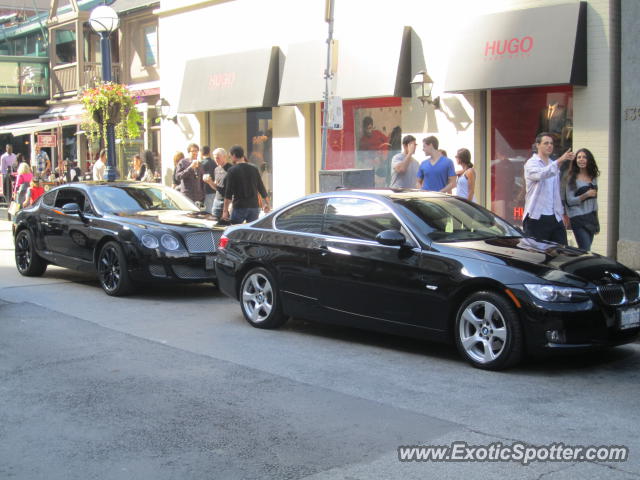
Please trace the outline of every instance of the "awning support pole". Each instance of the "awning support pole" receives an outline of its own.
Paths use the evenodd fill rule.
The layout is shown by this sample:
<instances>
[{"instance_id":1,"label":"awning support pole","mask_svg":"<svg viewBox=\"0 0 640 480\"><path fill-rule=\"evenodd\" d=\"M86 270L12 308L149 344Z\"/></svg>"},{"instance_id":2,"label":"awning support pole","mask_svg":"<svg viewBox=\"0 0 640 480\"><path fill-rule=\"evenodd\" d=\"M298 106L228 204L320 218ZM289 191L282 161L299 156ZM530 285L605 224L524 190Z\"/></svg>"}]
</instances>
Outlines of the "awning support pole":
<instances>
[{"instance_id":1,"label":"awning support pole","mask_svg":"<svg viewBox=\"0 0 640 480\"><path fill-rule=\"evenodd\" d=\"M334 0L326 0L326 5L325 20L328 24L327 53L327 60L326 69L324 75L325 81L324 104L323 111L322 134L322 148L321 169L325 169L326 167L327 146L328 126L328 119L330 88L330 80L332 79L331 66L331 61L333 34L333 27L334 21L333 17L334 7Z\"/></svg>"}]
</instances>

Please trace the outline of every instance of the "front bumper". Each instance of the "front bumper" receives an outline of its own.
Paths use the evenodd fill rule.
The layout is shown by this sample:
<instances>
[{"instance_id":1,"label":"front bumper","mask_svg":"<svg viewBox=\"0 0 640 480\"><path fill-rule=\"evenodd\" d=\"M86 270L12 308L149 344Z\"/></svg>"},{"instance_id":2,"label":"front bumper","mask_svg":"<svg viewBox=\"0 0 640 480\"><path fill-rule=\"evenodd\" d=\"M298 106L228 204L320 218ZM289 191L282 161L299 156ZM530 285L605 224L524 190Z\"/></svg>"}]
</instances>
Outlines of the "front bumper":
<instances>
[{"instance_id":1,"label":"front bumper","mask_svg":"<svg viewBox=\"0 0 640 480\"><path fill-rule=\"evenodd\" d=\"M216 280L215 269L215 253L192 254L186 251L166 252L158 249L154 250L147 249L143 250L131 244L126 247L129 267L129 272L133 280L137 281L212 282Z\"/></svg>"}]
</instances>

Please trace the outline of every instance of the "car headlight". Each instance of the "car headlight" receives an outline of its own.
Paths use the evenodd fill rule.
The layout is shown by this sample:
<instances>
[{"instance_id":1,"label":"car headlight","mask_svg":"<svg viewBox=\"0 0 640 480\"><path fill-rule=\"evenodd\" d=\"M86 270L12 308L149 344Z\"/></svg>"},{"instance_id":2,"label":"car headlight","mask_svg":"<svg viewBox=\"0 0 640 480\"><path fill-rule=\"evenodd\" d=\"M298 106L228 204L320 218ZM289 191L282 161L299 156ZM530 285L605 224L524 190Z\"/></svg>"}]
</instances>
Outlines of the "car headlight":
<instances>
[{"instance_id":1,"label":"car headlight","mask_svg":"<svg viewBox=\"0 0 640 480\"><path fill-rule=\"evenodd\" d=\"M524 285L528 292L538 299L547 302L582 302L589 299L588 293L584 290L579 288L560 286L545 284L526 284Z\"/></svg>"},{"instance_id":2,"label":"car headlight","mask_svg":"<svg viewBox=\"0 0 640 480\"><path fill-rule=\"evenodd\" d=\"M168 250L176 250L180 248L180 244L178 240L173 236L168 234L164 234L161 238L161 243L164 248Z\"/></svg>"},{"instance_id":3,"label":"car headlight","mask_svg":"<svg viewBox=\"0 0 640 480\"><path fill-rule=\"evenodd\" d=\"M150 249L154 249L159 247L159 240L154 236L150 234L145 234L141 237L141 241L144 246Z\"/></svg>"}]
</instances>

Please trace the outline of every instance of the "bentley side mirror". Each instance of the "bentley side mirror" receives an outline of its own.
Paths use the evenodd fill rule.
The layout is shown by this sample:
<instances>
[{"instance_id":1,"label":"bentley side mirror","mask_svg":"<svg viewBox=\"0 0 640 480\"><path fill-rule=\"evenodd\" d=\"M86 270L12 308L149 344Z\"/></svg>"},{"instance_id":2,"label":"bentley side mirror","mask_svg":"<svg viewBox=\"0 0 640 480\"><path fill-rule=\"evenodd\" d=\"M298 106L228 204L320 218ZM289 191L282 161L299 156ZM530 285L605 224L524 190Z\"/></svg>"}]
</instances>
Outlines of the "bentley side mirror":
<instances>
[{"instance_id":1,"label":"bentley side mirror","mask_svg":"<svg viewBox=\"0 0 640 480\"><path fill-rule=\"evenodd\" d=\"M376 241L382 245L391 246L402 246L406 244L406 239L404 235L400 231L391 229L380 232L376 237Z\"/></svg>"},{"instance_id":2,"label":"bentley side mirror","mask_svg":"<svg viewBox=\"0 0 640 480\"><path fill-rule=\"evenodd\" d=\"M81 211L79 205L76 203L68 203L62 206L62 212L67 215L80 215Z\"/></svg>"}]
</instances>

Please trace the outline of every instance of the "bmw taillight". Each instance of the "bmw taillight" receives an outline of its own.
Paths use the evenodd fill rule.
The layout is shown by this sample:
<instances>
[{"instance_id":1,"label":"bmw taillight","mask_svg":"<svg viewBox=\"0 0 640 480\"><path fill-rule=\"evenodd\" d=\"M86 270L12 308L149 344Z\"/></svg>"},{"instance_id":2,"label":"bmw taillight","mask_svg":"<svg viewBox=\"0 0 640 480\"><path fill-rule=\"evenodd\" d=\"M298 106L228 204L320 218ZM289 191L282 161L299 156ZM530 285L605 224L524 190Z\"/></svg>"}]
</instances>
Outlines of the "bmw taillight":
<instances>
[{"instance_id":1,"label":"bmw taillight","mask_svg":"<svg viewBox=\"0 0 640 480\"><path fill-rule=\"evenodd\" d=\"M223 235L223 236L220 237L218 246L218 250L221 250L226 248L228 244L229 240L228 237L227 237Z\"/></svg>"}]
</instances>

